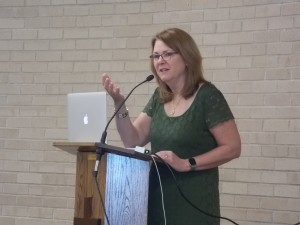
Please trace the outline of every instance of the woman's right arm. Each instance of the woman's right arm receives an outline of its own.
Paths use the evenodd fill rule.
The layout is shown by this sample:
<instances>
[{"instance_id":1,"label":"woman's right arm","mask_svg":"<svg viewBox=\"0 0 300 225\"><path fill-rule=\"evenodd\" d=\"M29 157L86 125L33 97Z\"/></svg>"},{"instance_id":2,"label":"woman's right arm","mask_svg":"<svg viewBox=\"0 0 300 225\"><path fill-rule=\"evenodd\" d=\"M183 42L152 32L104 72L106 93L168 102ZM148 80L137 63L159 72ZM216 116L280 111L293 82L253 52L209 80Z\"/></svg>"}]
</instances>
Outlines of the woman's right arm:
<instances>
[{"instance_id":1,"label":"woman's right arm","mask_svg":"<svg viewBox=\"0 0 300 225\"><path fill-rule=\"evenodd\" d=\"M148 143L149 139L149 133L150 129L151 119L147 114L142 112L139 115L133 123L130 119L129 115L123 118L116 117L116 125L122 141L125 147L143 146ZM115 105L116 110L124 100L124 96L120 93L120 89L115 85L109 77L105 72L102 76L102 84L106 91L111 96L113 100ZM125 114L127 111L125 103L120 109L118 114Z\"/></svg>"}]
</instances>

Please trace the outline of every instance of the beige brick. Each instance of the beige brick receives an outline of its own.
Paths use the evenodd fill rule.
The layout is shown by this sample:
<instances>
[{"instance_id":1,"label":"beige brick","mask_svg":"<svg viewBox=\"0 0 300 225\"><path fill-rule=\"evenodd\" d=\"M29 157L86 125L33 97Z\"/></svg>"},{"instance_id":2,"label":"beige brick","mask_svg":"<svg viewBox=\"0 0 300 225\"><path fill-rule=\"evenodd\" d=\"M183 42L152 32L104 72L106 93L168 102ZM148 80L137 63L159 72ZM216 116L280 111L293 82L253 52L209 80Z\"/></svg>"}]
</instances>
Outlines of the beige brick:
<instances>
[{"instance_id":1,"label":"beige brick","mask_svg":"<svg viewBox=\"0 0 300 225\"><path fill-rule=\"evenodd\" d=\"M195 9L203 9L212 8L216 8L218 4L222 4L216 0L206 0L200 1L196 0L192 0L192 8Z\"/></svg>"},{"instance_id":2,"label":"beige brick","mask_svg":"<svg viewBox=\"0 0 300 225\"><path fill-rule=\"evenodd\" d=\"M263 69L240 69L239 72L239 80L243 81L260 80L264 80L265 78L265 70Z\"/></svg>"},{"instance_id":3,"label":"beige brick","mask_svg":"<svg viewBox=\"0 0 300 225\"><path fill-rule=\"evenodd\" d=\"M158 2L154 1L156 2L141 2L141 11L142 13L146 13L153 12L151 13L160 12L164 12L166 8L166 3L164 2Z\"/></svg>"},{"instance_id":4,"label":"beige brick","mask_svg":"<svg viewBox=\"0 0 300 225\"><path fill-rule=\"evenodd\" d=\"M23 50L23 41L0 41L0 50Z\"/></svg>"},{"instance_id":5,"label":"beige brick","mask_svg":"<svg viewBox=\"0 0 300 225\"><path fill-rule=\"evenodd\" d=\"M15 206L6 205L2 207L4 208L3 209L2 211L4 216L11 216L20 217L24 217L28 216L28 208L23 206ZM0 221L1 223L1 218Z\"/></svg>"},{"instance_id":6,"label":"beige brick","mask_svg":"<svg viewBox=\"0 0 300 225\"><path fill-rule=\"evenodd\" d=\"M63 30L61 29L39 29L38 32L38 39L45 39L49 40L50 39L61 39L63 36Z\"/></svg>"},{"instance_id":7,"label":"beige brick","mask_svg":"<svg viewBox=\"0 0 300 225\"><path fill-rule=\"evenodd\" d=\"M0 216L0 222L1 224L10 225L15 225L15 218L13 217L2 216L1 218Z\"/></svg>"},{"instance_id":8,"label":"beige brick","mask_svg":"<svg viewBox=\"0 0 300 225\"><path fill-rule=\"evenodd\" d=\"M145 25L152 24L152 14L137 14L132 15L128 15L128 25L139 25L143 24ZM182 18L187 18L188 16L184 14L183 13ZM179 21L181 18L179 14L179 16ZM189 15L190 17L190 14Z\"/></svg>"},{"instance_id":9,"label":"beige brick","mask_svg":"<svg viewBox=\"0 0 300 225\"><path fill-rule=\"evenodd\" d=\"M127 40L124 38L117 38L113 40L109 39L102 40L101 44L101 48L104 49L112 49L125 48L127 44Z\"/></svg>"},{"instance_id":10,"label":"beige brick","mask_svg":"<svg viewBox=\"0 0 300 225\"><path fill-rule=\"evenodd\" d=\"M8 18L0 18L0 28L5 29L13 29L24 28L24 19Z\"/></svg>"},{"instance_id":11,"label":"beige brick","mask_svg":"<svg viewBox=\"0 0 300 225\"><path fill-rule=\"evenodd\" d=\"M271 211L263 210L248 210L247 213L247 219L251 221L268 222L272 222L272 213Z\"/></svg>"},{"instance_id":12,"label":"beige brick","mask_svg":"<svg viewBox=\"0 0 300 225\"><path fill-rule=\"evenodd\" d=\"M281 10L281 8L279 4L269 4L271 5L266 5L256 6L255 9L256 17L271 17L280 16Z\"/></svg>"},{"instance_id":13,"label":"beige brick","mask_svg":"<svg viewBox=\"0 0 300 225\"><path fill-rule=\"evenodd\" d=\"M287 80L291 78L291 71L287 69L275 68L273 69L268 69L266 72L266 79L269 80Z\"/></svg>"},{"instance_id":14,"label":"beige brick","mask_svg":"<svg viewBox=\"0 0 300 225\"><path fill-rule=\"evenodd\" d=\"M300 82L300 81L282 81L278 83L278 91L281 92L294 93L292 92L297 93L298 93Z\"/></svg>"},{"instance_id":15,"label":"beige brick","mask_svg":"<svg viewBox=\"0 0 300 225\"><path fill-rule=\"evenodd\" d=\"M216 27L217 32L241 32L242 28L242 22L240 21L218 21L217 24L217 29Z\"/></svg>"},{"instance_id":16,"label":"beige brick","mask_svg":"<svg viewBox=\"0 0 300 225\"><path fill-rule=\"evenodd\" d=\"M287 173L287 182L285 183L290 184L298 184L299 186L300 182L300 174L297 172L291 172Z\"/></svg>"},{"instance_id":17,"label":"beige brick","mask_svg":"<svg viewBox=\"0 0 300 225\"><path fill-rule=\"evenodd\" d=\"M171 2L167 1L166 4L166 11L172 11L187 10L191 10L191 1L189 0L175 0Z\"/></svg>"},{"instance_id":18,"label":"beige brick","mask_svg":"<svg viewBox=\"0 0 300 225\"><path fill-rule=\"evenodd\" d=\"M38 35L38 33L36 29L16 29L12 31L12 39L18 40L31 39L36 39Z\"/></svg>"},{"instance_id":19,"label":"beige brick","mask_svg":"<svg viewBox=\"0 0 300 225\"><path fill-rule=\"evenodd\" d=\"M33 51L15 51L11 53L11 60L14 61L20 62L25 61L35 61L35 52Z\"/></svg>"},{"instance_id":20,"label":"beige brick","mask_svg":"<svg viewBox=\"0 0 300 225\"><path fill-rule=\"evenodd\" d=\"M228 34L204 34L203 37L203 44L206 45L223 45L228 43Z\"/></svg>"},{"instance_id":21,"label":"beige brick","mask_svg":"<svg viewBox=\"0 0 300 225\"><path fill-rule=\"evenodd\" d=\"M280 31L280 41L286 42L287 40L287 42L292 41L299 41L300 37L300 33L298 28L298 30L296 29L284 29Z\"/></svg>"},{"instance_id":22,"label":"beige brick","mask_svg":"<svg viewBox=\"0 0 300 225\"><path fill-rule=\"evenodd\" d=\"M250 158L249 161L249 167L253 169L255 169L270 170L274 169L274 161L273 159L263 158Z\"/></svg>"},{"instance_id":23,"label":"beige brick","mask_svg":"<svg viewBox=\"0 0 300 225\"><path fill-rule=\"evenodd\" d=\"M221 69L223 70L214 70L213 74L213 78L215 82L222 81L220 82L225 81L230 81L228 80L234 81L238 80L238 70L233 69L225 70Z\"/></svg>"},{"instance_id":24,"label":"beige brick","mask_svg":"<svg viewBox=\"0 0 300 225\"><path fill-rule=\"evenodd\" d=\"M278 57L279 65L279 66L283 67L298 66L299 66L300 58L300 54L297 54L293 55L282 55Z\"/></svg>"},{"instance_id":25,"label":"beige brick","mask_svg":"<svg viewBox=\"0 0 300 225\"><path fill-rule=\"evenodd\" d=\"M247 184L243 183L224 182L222 182L222 186L221 189L222 193L233 194L246 194L247 192Z\"/></svg>"},{"instance_id":26,"label":"beige brick","mask_svg":"<svg viewBox=\"0 0 300 225\"><path fill-rule=\"evenodd\" d=\"M236 207L241 208L259 208L260 200L258 197L248 196L236 196L234 202Z\"/></svg>"},{"instance_id":27,"label":"beige brick","mask_svg":"<svg viewBox=\"0 0 300 225\"><path fill-rule=\"evenodd\" d=\"M262 44L245 44L241 46L241 55L247 56L252 55L265 55L266 53L266 45Z\"/></svg>"},{"instance_id":28,"label":"beige brick","mask_svg":"<svg viewBox=\"0 0 300 225\"><path fill-rule=\"evenodd\" d=\"M21 69L22 67L20 63L15 62L9 63L11 62L7 63L3 62L3 64L1 61L0 66L0 70L3 72L8 72L12 73L13 71L13 73L17 72L21 72Z\"/></svg>"},{"instance_id":29,"label":"beige brick","mask_svg":"<svg viewBox=\"0 0 300 225\"><path fill-rule=\"evenodd\" d=\"M76 17L69 16L67 17L52 17L51 22L51 27L60 27L58 28L67 27L75 27L76 23Z\"/></svg>"},{"instance_id":30,"label":"beige brick","mask_svg":"<svg viewBox=\"0 0 300 225\"><path fill-rule=\"evenodd\" d=\"M251 183L247 185L248 194L250 195L259 196L273 196L274 194L274 189L273 185L269 184L253 183Z\"/></svg>"},{"instance_id":31,"label":"beige brick","mask_svg":"<svg viewBox=\"0 0 300 225\"><path fill-rule=\"evenodd\" d=\"M271 68L276 66L277 64L278 66L278 57L276 56L254 56L253 58L252 65L255 67L271 67Z\"/></svg>"},{"instance_id":32,"label":"beige brick","mask_svg":"<svg viewBox=\"0 0 300 225\"><path fill-rule=\"evenodd\" d=\"M217 8L215 9L206 9L204 12L204 19L205 21L212 20L228 20L230 12L229 8Z\"/></svg>"},{"instance_id":33,"label":"beige brick","mask_svg":"<svg viewBox=\"0 0 300 225\"><path fill-rule=\"evenodd\" d=\"M262 30L266 30L268 25L268 21L265 19L254 19L250 20L247 20L243 21L242 25L242 29L245 31L251 31Z\"/></svg>"},{"instance_id":34,"label":"beige brick","mask_svg":"<svg viewBox=\"0 0 300 225\"><path fill-rule=\"evenodd\" d=\"M127 25L127 16L123 15L111 15L107 16L102 16L102 25L105 26L122 26Z\"/></svg>"},{"instance_id":35,"label":"beige brick","mask_svg":"<svg viewBox=\"0 0 300 225\"><path fill-rule=\"evenodd\" d=\"M67 16L79 16L88 15L89 9L90 8L86 5L76 5L72 6L65 6L64 9L64 15Z\"/></svg>"},{"instance_id":36,"label":"beige brick","mask_svg":"<svg viewBox=\"0 0 300 225\"><path fill-rule=\"evenodd\" d=\"M59 174L61 175L55 174L44 174L42 177L42 184L49 185L74 185L75 183L75 175L67 174L69 175L63 174Z\"/></svg>"},{"instance_id":37,"label":"beige brick","mask_svg":"<svg viewBox=\"0 0 300 225\"><path fill-rule=\"evenodd\" d=\"M276 184L283 184L287 182L287 176L286 172L274 171L265 171L261 172L261 181L265 183Z\"/></svg>"},{"instance_id":38,"label":"beige brick","mask_svg":"<svg viewBox=\"0 0 300 225\"><path fill-rule=\"evenodd\" d=\"M88 38L89 34L89 30L86 28L74 28L76 29L71 28L69 29L64 29L64 35L63 35L65 39L73 39L71 38L77 39L84 38Z\"/></svg>"},{"instance_id":39,"label":"beige brick","mask_svg":"<svg viewBox=\"0 0 300 225\"><path fill-rule=\"evenodd\" d=\"M203 67L205 70L208 69L219 69L226 68L226 59L224 58L215 58L211 59L209 58L205 58L203 61Z\"/></svg>"},{"instance_id":40,"label":"beige brick","mask_svg":"<svg viewBox=\"0 0 300 225\"><path fill-rule=\"evenodd\" d=\"M52 2L52 6L49 7L47 6L42 7L42 6L38 8L39 12L39 16L43 16L47 17L48 16L63 16L63 7L57 6L53 6L55 5L54 0ZM64 1L59 1L62 2Z\"/></svg>"},{"instance_id":41,"label":"beige brick","mask_svg":"<svg viewBox=\"0 0 300 225\"><path fill-rule=\"evenodd\" d=\"M58 49L67 50L71 50L75 49L75 40L53 40L49 42L51 43L50 44L49 49Z\"/></svg>"},{"instance_id":42,"label":"beige brick","mask_svg":"<svg viewBox=\"0 0 300 225\"><path fill-rule=\"evenodd\" d=\"M250 6L248 7L235 7L230 9L230 18L233 19L245 19L254 18L255 16L255 7Z\"/></svg>"},{"instance_id":43,"label":"beige brick","mask_svg":"<svg viewBox=\"0 0 300 225\"><path fill-rule=\"evenodd\" d=\"M95 72L99 70L99 66L97 62L75 62L74 65L74 72Z\"/></svg>"},{"instance_id":44,"label":"beige brick","mask_svg":"<svg viewBox=\"0 0 300 225\"><path fill-rule=\"evenodd\" d=\"M92 40L86 39L87 40L82 39L84 40L77 40L76 43L76 49L99 49L100 47L100 42L99 40L95 40L91 39Z\"/></svg>"},{"instance_id":45,"label":"beige brick","mask_svg":"<svg viewBox=\"0 0 300 225\"><path fill-rule=\"evenodd\" d=\"M253 32L232 32L234 33L229 33L228 36L228 43L231 44L237 44L248 43L252 43L253 41Z\"/></svg>"},{"instance_id":46,"label":"beige brick","mask_svg":"<svg viewBox=\"0 0 300 225\"><path fill-rule=\"evenodd\" d=\"M263 130L266 131L289 131L289 120L271 119L265 119L263 125Z\"/></svg>"},{"instance_id":47,"label":"beige brick","mask_svg":"<svg viewBox=\"0 0 300 225\"><path fill-rule=\"evenodd\" d=\"M62 208L66 208L67 206L67 198L62 198L54 197L48 198L50 197L47 197L43 198L43 206L45 207Z\"/></svg>"},{"instance_id":48,"label":"beige brick","mask_svg":"<svg viewBox=\"0 0 300 225\"><path fill-rule=\"evenodd\" d=\"M3 184L3 193L10 194L21 195L25 195L29 193L28 185L26 184L20 184L14 183L16 184Z\"/></svg>"},{"instance_id":49,"label":"beige brick","mask_svg":"<svg viewBox=\"0 0 300 225\"><path fill-rule=\"evenodd\" d=\"M113 56L113 51L109 50L98 50L94 51L92 50L87 53L87 57L85 53L85 52L81 54L82 56L82 58L84 58L83 56L89 60L96 61L94 60L99 61L112 60ZM70 54L65 54L69 57L67 58L71 58L72 56L77 54L73 54L69 53ZM126 56L128 56L127 54L129 52L128 50L123 52ZM124 53L126 52L126 54ZM79 55L78 53L77 55Z\"/></svg>"},{"instance_id":50,"label":"beige brick","mask_svg":"<svg viewBox=\"0 0 300 225\"><path fill-rule=\"evenodd\" d=\"M39 61L61 61L61 52L59 51L38 51L36 54L36 60Z\"/></svg>"},{"instance_id":51,"label":"beige brick","mask_svg":"<svg viewBox=\"0 0 300 225\"><path fill-rule=\"evenodd\" d=\"M22 71L25 72L46 72L47 70L47 63L41 62L24 62L26 63L22 63Z\"/></svg>"},{"instance_id":52,"label":"beige brick","mask_svg":"<svg viewBox=\"0 0 300 225\"><path fill-rule=\"evenodd\" d=\"M276 170L285 171L299 171L300 166L299 161L298 159L290 159L285 158L281 159L275 159L275 168Z\"/></svg>"},{"instance_id":53,"label":"beige brick","mask_svg":"<svg viewBox=\"0 0 300 225\"><path fill-rule=\"evenodd\" d=\"M48 64L48 71L53 72L72 72L73 70L73 66L74 66L72 62L51 62L49 63Z\"/></svg>"},{"instance_id":54,"label":"beige brick","mask_svg":"<svg viewBox=\"0 0 300 225\"><path fill-rule=\"evenodd\" d=\"M28 209L28 213L30 217L39 218L46 218L51 219L53 216L53 210L54 212L53 208L47 208L35 207L31 207Z\"/></svg>"},{"instance_id":55,"label":"beige brick","mask_svg":"<svg viewBox=\"0 0 300 225\"><path fill-rule=\"evenodd\" d=\"M224 194L223 193L220 197L220 205L222 205L224 207L234 207L234 203L235 199L234 195Z\"/></svg>"},{"instance_id":56,"label":"beige brick","mask_svg":"<svg viewBox=\"0 0 300 225\"><path fill-rule=\"evenodd\" d=\"M292 28L293 26L294 21L293 17L271 17L273 18L269 18L268 25L269 29L285 29Z\"/></svg>"},{"instance_id":57,"label":"beige brick","mask_svg":"<svg viewBox=\"0 0 300 225\"><path fill-rule=\"evenodd\" d=\"M89 8L89 15L99 15L114 14L114 4L100 4L98 5L90 5Z\"/></svg>"},{"instance_id":58,"label":"beige brick","mask_svg":"<svg viewBox=\"0 0 300 225\"><path fill-rule=\"evenodd\" d=\"M74 216L74 211L71 209L54 209L53 216L54 219L65 220L72 220Z\"/></svg>"},{"instance_id":59,"label":"beige brick","mask_svg":"<svg viewBox=\"0 0 300 225\"><path fill-rule=\"evenodd\" d=\"M53 0L50 2L54 5L72 5L76 4L76 0Z\"/></svg>"},{"instance_id":60,"label":"beige brick","mask_svg":"<svg viewBox=\"0 0 300 225\"><path fill-rule=\"evenodd\" d=\"M261 208L264 209L277 210L281 210L288 211L286 210L294 211L298 211L299 213L300 207L300 201L299 199L289 198L282 198L274 197L272 198L262 198L261 201Z\"/></svg>"},{"instance_id":61,"label":"beige brick","mask_svg":"<svg viewBox=\"0 0 300 225\"><path fill-rule=\"evenodd\" d=\"M64 197L68 197L73 198L75 194L75 187L71 186L61 186L53 185L55 186L41 185L29 185L29 193L32 195L51 196Z\"/></svg>"},{"instance_id":62,"label":"beige brick","mask_svg":"<svg viewBox=\"0 0 300 225\"><path fill-rule=\"evenodd\" d=\"M43 205L43 201L42 197L30 196L23 196L19 195L18 197L17 195L17 204L21 206L25 206L40 207Z\"/></svg>"},{"instance_id":63,"label":"beige brick","mask_svg":"<svg viewBox=\"0 0 300 225\"><path fill-rule=\"evenodd\" d=\"M238 97L238 104L241 105L256 105L254 106L264 105L264 96L260 94L243 94Z\"/></svg>"},{"instance_id":64,"label":"beige brick","mask_svg":"<svg viewBox=\"0 0 300 225\"><path fill-rule=\"evenodd\" d=\"M84 50L77 50L79 51L75 50L77 51L63 51L62 54L62 60L65 61L86 61L88 58L88 52ZM94 60L96 59L91 59Z\"/></svg>"},{"instance_id":65,"label":"beige brick","mask_svg":"<svg viewBox=\"0 0 300 225\"><path fill-rule=\"evenodd\" d=\"M24 27L28 29L45 28L49 28L51 23L50 18L44 17L36 17L34 18L27 18L25 19L25 23Z\"/></svg>"},{"instance_id":66,"label":"beige brick","mask_svg":"<svg viewBox=\"0 0 300 225\"><path fill-rule=\"evenodd\" d=\"M296 222L294 221L299 221L299 215L298 213L290 212L274 212L273 216L273 220L275 223L284 224L293 224Z\"/></svg>"},{"instance_id":67,"label":"beige brick","mask_svg":"<svg viewBox=\"0 0 300 225\"><path fill-rule=\"evenodd\" d=\"M10 56L10 52L8 51L1 51L0 54L0 61L6 62L9 61ZM0 79L2 80L0 82L3 83L4 83L3 78L5 76L1 75Z\"/></svg>"},{"instance_id":68,"label":"beige brick","mask_svg":"<svg viewBox=\"0 0 300 225\"><path fill-rule=\"evenodd\" d=\"M294 2L296 3L286 4L282 5L281 11L282 13L282 15L299 15L300 6L299 2Z\"/></svg>"},{"instance_id":69,"label":"beige brick","mask_svg":"<svg viewBox=\"0 0 300 225\"><path fill-rule=\"evenodd\" d=\"M17 173L7 172L2 172L2 166L1 169L0 176L1 182L6 183L15 183L17 180ZM0 198L1 200L1 196L0 194Z\"/></svg>"},{"instance_id":70,"label":"beige brick","mask_svg":"<svg viewBox=\"0 0 300 225\"><path fill-rule=\"evenodd\" d=\"M217 24L214 22L208 22L204 21L206 22L196 22L191 25L191 30L194 34L201 33L199 34L208 33L214 33L216 32L216 28ZM208 56L205 53L206 57ZM203 47L200 48L203 49Z\"/></svg>"},{"instance_id":71,"label":"beige brick","mask_svg":"<svg viewBox=\"0 0 300 225\"><path fill-rule=\"evenodd\" d=\"M267 42L271 43L273 42L277 42L281 40L280 36L282 31L274 30L269 30L265 31L255 31L253 35L254 37L254 42L259 42L259 43L263 42Z\"/></svg>"},{"instance_id":72,"label":"beige brick","mask_svg":"<svg viewBox=\"0 0 300 225\"><path fill-rule=\"evenodd\" d=\"M298 185L275 185L274 190L274 195L280 197L284 197L299 198L300 194L300 190Z\"/></svg>"},{"instance_id":73,"label":"beige brick","mask_svg":"<svg viewBox=\"0 0 300 225\"><path fill-rule=\"evenodd\" d=\"M236 174L236 181L245 182L250 182L254 183L256 182L260 182L260 173L262 172L257 171L241 170L242 171L237 171Z\"/></svg>"},{"instance_id":74,"label":"beige brick","mask_svg":"<svg viewBox=\"0 0 300 225\"><path fill-rule=\"evenodd\" d=\"M249 68L251 67L251 63L252 59L249 57L243 56L245 57L231 57L227 59L227 66L230 68Z\"/></svg>"}]
</instances>

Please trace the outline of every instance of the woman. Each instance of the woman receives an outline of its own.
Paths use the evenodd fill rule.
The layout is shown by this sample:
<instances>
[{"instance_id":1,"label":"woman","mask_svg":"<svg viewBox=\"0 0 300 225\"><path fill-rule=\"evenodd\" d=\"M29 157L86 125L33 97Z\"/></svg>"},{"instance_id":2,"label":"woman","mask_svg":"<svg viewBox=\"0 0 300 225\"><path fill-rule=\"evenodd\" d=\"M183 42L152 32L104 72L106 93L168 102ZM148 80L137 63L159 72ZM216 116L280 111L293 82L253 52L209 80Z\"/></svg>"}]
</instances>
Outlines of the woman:
<instances>
[{"instance_id":1,"label":"woman","mask_svg":"<svg viewBox=\"0 0 300 225\"><path fill-rule=\"evenodd\" d=\"M158 84L157 88L143 111L132 124L125 106L121 108L119 116L116 120L117 128L125 147L143 146L149 142L151 143L151 151L161 157L172 169L182 191L191 202L203 211L216 216L220 216L218 181L218 166L223 164L235 158L239 157L241 149L240 137L231 111L221 92L215 86L204 79L202 71L202 59L196 44L190 35L184 31L176 28L171 28L158 33L152 40L151 68ZM152 167L150 173L150 179L148 211L148 225L163 225L167 219L167 224L174 225L189 225L220 224L220 220L203 214L189 205L179 193L169 170L165 165L159 165L159 173L161 178L164 198L165 219L162 204L162 196L156 170ZM120 105L124 98L119 89L111 80L107 74L103 74L102 82L105 89L113 99L116 108Z\"/></svg>"}]
</instances>

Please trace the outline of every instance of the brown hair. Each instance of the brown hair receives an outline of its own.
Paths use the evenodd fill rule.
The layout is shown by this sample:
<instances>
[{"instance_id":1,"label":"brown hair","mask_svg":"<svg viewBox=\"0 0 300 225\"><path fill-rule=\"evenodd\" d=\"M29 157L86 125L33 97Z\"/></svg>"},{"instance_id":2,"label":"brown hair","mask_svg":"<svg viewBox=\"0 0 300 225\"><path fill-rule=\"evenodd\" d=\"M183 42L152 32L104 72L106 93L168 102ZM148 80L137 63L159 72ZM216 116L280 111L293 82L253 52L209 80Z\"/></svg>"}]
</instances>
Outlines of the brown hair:
<instances>
[{"instance_id":1,"label":"brown hair","mask_svg":"<svg viewBox=\"0 0 300 225\"><path fill-rule=\"evenodd\" d=\"M176 28L169 28L158 33L154 36L151 42L152 46L152 51L153 53L155 42L160 39L163 42L169 47L181 55L186 65L186 73L185 84L181 93L181 94L185 99L191 96L197 91L199 84L205 82L203 75L202 62L202 58L199 50L195 42L191 36L186 32L180 29ZM151 69L153 74L154 74L160 88L160 97L163 103L171 101L173 97L173 94L170 88L160 79L155 70L153 60L151 60Z\"/></svg>"}]
</instances>

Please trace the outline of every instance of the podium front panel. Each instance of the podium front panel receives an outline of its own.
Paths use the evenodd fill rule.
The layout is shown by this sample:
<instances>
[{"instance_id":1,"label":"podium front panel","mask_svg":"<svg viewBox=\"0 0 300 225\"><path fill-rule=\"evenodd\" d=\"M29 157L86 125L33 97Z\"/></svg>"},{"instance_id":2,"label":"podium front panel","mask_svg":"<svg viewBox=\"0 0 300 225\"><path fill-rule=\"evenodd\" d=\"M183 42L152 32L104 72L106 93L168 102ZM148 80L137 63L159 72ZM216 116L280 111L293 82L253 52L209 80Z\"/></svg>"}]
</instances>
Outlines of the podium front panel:
<instances>
[{"instance_id":1,"label":"podium front panel","mask_svg":"<svg viewBox=\"0 0 300 225\"><path fill-rule=\"evenodd\" d=\"M111 224L126 225L130 224L147 225L148 190L149 184L149 175L150 165L149 161L145 161L141 160L117 155L109 153L107 157L106 192L105 202L108 218ZM108 225L107 221L105 219L105 225Z\"/></svg>"}]
</instances>

